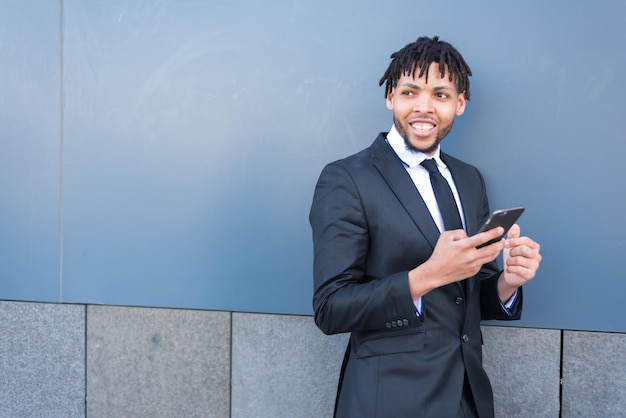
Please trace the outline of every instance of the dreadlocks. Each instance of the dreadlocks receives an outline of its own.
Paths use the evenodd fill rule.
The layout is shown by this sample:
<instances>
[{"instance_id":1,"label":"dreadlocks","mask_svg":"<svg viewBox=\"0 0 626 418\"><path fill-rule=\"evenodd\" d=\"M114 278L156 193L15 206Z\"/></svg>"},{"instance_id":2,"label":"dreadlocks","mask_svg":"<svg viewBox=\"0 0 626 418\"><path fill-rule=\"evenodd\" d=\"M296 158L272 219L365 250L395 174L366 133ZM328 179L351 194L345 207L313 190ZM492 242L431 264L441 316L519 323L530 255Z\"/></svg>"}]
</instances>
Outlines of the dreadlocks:
<instances>
[{"instance_id":1,"label":"dreadlocks","mask_svg":"<svg viewBox=\"0 0 626 418\"><path fill-rule=\"evenodd\" d=\"M444 41L440 41L438 35L431 39L427 37L420 37L414 42L389 56L392 60L388 68L379 82L379 87L386 83L385 98L389 94L403 75L408 74L415 78L418 69L417 79L425 75L428 82L428 70L431 63L435 62L439 64L441 79L445 76L446 69L449 75L449 80L454 82L458 93L464 92L466 100L470 100L470 91L469 78L472 74L471 70L459 52L450 44Z\"/></svg>"}]
</instances>

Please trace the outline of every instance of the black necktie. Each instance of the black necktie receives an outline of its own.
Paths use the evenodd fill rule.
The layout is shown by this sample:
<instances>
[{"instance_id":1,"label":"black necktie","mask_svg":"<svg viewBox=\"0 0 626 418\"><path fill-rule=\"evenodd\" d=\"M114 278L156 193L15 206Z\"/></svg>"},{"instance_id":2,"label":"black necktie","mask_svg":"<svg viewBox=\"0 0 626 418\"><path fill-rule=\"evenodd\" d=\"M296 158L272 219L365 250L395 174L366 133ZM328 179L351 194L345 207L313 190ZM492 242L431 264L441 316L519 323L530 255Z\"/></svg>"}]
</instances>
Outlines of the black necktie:
<instances>
[{"instance_id":1,"label":"black necktie","mask_svg":"<svg viewBox=\"0 0 626 418\"><path fill-rule=\"evenodd\" d=\"M442 216L444 221L445 229L446 230L462 229L463 227L455 200L451 189L446 179L442 176L437 167L437 162L433 159L425 159L421 164L429 172L431 184Z\"/></svg>"}]
</instances>

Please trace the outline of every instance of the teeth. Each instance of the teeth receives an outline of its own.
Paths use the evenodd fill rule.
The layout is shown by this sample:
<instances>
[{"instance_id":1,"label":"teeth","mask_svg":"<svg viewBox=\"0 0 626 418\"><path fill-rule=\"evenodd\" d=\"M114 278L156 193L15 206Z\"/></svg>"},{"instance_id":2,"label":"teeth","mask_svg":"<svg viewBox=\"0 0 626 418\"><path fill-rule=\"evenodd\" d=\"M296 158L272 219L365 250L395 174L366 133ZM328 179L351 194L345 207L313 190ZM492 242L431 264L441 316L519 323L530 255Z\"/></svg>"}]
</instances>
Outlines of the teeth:
<instances>
[{"instance_id":1,"label":"teeth","mask_svg":"<svg viewBox=\"0 0 626 418\"><path fill-rule=\"evenodd\" d=\"M422 132L427 132L433 128L433 125L429 124L414 124L412 125L415 130Z\"/></svg>"}]
</instances>

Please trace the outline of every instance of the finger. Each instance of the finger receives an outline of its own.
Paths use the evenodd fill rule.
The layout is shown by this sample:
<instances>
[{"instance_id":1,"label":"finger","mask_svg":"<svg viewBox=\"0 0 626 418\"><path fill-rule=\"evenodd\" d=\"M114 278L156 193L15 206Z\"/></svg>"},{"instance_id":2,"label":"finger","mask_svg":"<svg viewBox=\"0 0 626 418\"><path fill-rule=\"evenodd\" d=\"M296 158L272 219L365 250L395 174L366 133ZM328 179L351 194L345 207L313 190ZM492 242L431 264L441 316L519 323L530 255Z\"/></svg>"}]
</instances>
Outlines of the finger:
<instances>
[{"instance_id":1,"label":"finger","mask_svg":"<svg viewBox=\"0 0 626 418\"><path fill-rule=\"evenodd\" d=\"M518 266L507 268L505 275L507 282L513 285L517 286L521 286L532 280L535 276L534 272L524 268Z\"/></svg>"},{"instance_id":2,"label":"finger","mask_svg":"<svg viewBox=\"0 0 626 418\"><path fill-rule=\"evenodd\" d=\"M500 227L496 227L487 231L477 234L469 238L468 244L469 244L475 247L485 243L491 240L496 239L504 234L504 228Z\"/></svg>"},{"instance_id":3,"label":"finger","mask_svg":"<svg viewBox=\"0 0 626 418\"><path fill-rule=\"evenodd\" d=\"M510 256L526 256L528 257L532 255L533 251L530 247L526 245L519 239L515 240L507 240L507 246L510 250Z\"/></svg>"},{"instance_id":4,"label":"finger","mask_svg":"<svg viewBox=\"0 0 626 418\"><path fill-rule=\"evenodd\" d=\"M518 276L522 278L526 281L533 279L536 276L537 267L514 264L515 265L507 265L505 270L508 275L512 274Z\"/></svg>"},{"instance_id":5,"label":"finger","mask_svg":"<svg viewBox=\"0 0 626 418\"><path fill-rule=\"evenodd\" d=\"M524 247L529 249L534 252L539 253L540 249L540 245L531 239L527 237L520 237L518 238L507 238L506 244L507 248L520 248Z\"/></svg>"},{"instance_id":6,"label":"finger","mask_svg":"<svg viewBox=\"0 0 626 418\"><path fill-rule=\"evenodd\" d=\"M532 258L521 256L513 256L508 258L505 262L507 270L514 267L520 267L528 270L534 272L539 268L540 258Z\"/></svg>"},{"instance_id":7,"label":"finger","mask_svg":"<svg viewBox=\"0 0 626 418\"><path fill-rule=\"evenodd\" d=\"M467 238L467 236L466 232L462 229L457 229L459 230L454 230L444 231L439 238L448 241L455 241Z\"/></svg>"},{"instance_id":8,"label":"finger","mask_svg":"<svg viewBox=\"0 0 626 418\"><path fill-rule=\"evenodd\" d=\"M516 269L520 268L526 270L537 270L538 264L537 260L531 259L525 257L515 256L509 256L504 262L505 268L509 271L514 268Z\"/></svg>"}]
</instances>

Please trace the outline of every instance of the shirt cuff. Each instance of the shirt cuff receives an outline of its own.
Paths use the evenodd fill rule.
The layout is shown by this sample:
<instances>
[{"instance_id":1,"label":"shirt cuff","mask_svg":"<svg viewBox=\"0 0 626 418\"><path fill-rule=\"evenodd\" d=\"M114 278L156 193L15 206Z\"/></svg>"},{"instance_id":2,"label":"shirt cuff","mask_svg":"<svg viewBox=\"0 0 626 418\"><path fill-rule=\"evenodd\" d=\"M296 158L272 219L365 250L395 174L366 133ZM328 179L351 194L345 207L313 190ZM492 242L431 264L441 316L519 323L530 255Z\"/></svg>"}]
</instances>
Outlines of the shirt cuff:
<instances>
[{"instance_id":1,"label":"shirt cuff","mask_svg":"<svg viewBox=\"0 0 626 418\"><path fill-rule=\"evenodd\" d=\"M501 301L500 300L501 305L507 314L512 317L514 315L511 311L511 309L514 305L517 299L518 294L518 290L516 289L515 293L513 295L508 301L506 304Z\"/></svg>"},{"instance_id":2,"label":"shirt cuff","mask_svg":"<svg viewBox=\"0 0 626 418\"><path fill-rule=\"evenodd\" d=\"M423 310L422 296L418 298L414 300L414 305L416 309L416 314L421 317Z\"/></svg>"}]
</instances>

